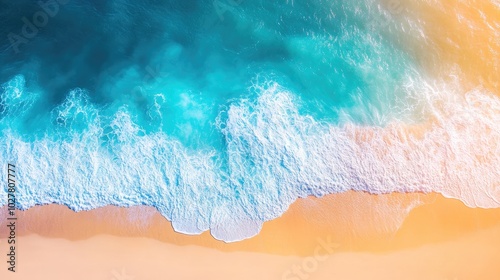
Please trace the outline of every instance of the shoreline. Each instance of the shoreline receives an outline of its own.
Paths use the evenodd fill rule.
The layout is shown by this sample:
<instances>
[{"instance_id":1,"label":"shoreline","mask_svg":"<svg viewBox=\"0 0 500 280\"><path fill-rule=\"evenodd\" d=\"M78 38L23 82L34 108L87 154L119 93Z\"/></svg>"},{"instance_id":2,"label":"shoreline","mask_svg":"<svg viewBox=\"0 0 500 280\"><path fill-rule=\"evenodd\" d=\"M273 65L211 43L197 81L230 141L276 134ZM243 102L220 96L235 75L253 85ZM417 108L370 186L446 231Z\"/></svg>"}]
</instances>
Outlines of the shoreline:
<instances>
[{"instance_id":1,"label":"shoreline","mask_svg":"<svg viewBox=\"0 0 500 280\"><path fill-rule=\"evenodd\" d=\"M496 264L500 258L500 209L469 208L459 201L434 194L371 195L351 192L318 198L305 198L295 202L282 217L265 224L258 237L230 244L215 240L208 232L198 236L190 236L174 232L169 222L153 208L141 207L122 208L111 206L84 212L74 212L65 206L55 205L40 206L18 212L19 229L17 238L19 242L17 271L14 275L0 266L0 279L110 279L114 280L127 279L145 280L158 279L263 279L429 279L444 280L467 279L497 279L500 269ZM412 209L394 233L383 232L375 237L366 235L374 234L374 228L358 228L368 219L379 218L390 219L395 217L370 214L368 210L379 200L391 201L412 201L418 198L422 204ZM344 208L343 203L351 203L358 201L359 212L348 211L324 216L325 211ZM0 253L5 252L5 228L2 223L0 231ZM316 222L317 218L327 219L322 225ZM337 228L338 232L332 231L332 223ZM368 214L363 219L358 213ZM138 224L147 220L149 224ZM359 233L353 235L353 228Z\"/></svg>"},{"instance_id":2,"label":"shoreline","mask_svg":"<svg viewBox=\"0 0 500 280\"><path fill-rule=\"evenodd\" d=\"M114 206L108 206L88 211L74 212L65 206L57 205L36 206L25 211L17 211L18 221L18 239L34 234L47 238L60 238L75 242L101 235L108 235L116 237L149 238L165 243L182 246L192 245L215 249L226 252L245 251L281 255L307 256L313 254L318 240L328 238L344 245L341 251L360 252L386 252L417 247L425 244L441 242L500 225L500 209L469 208L458 200L445 198L438 194L399 194L371 195L366 193L349 192L317 198L311 197L297 200L281 217L265 223L260 233L256 237L233 243L227 243L214 239L208 231L198 235L188 235L175 232L170 223L154 207L138 206L126 208ZM0 221L0 238L6 236L5 221ZM5 212L5 206L0 211Z\"/></svg>"}]
</instances>

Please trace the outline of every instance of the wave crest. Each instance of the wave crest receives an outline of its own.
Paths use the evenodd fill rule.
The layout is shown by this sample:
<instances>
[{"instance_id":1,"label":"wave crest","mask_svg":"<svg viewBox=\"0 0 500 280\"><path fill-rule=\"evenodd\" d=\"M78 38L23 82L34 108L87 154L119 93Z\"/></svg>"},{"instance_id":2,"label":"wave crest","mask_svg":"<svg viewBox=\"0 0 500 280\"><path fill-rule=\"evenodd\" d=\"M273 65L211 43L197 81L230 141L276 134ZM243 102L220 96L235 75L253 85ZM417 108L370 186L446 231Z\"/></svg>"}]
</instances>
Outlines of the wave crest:
<instances>
[{"instance_id":1,"label":"wave crest","mask_svg":"<svg viewBox=\"0 0 500 280\"><path fill-rule=\"evenodd\" d=\"M453 93L455 87L422 85L418 88L431 112L431 120L424 124L409 125L395 121L385 127L366 127L349 124L338 126L318 121L299 112L295 95L276 84L262 88L257 100L241 100L230 105L226 112L218 118L219 129L225 140L225 151L190 149L163 132L145 134L133 121L125 107L118 110L109 124L104 124L98 114L98 110L89 103L83 92L76 91L54 112L66 122L82 116L93 121L80 133L71 133L65 140L41 139L29 143L8 130L4 130L0 139L0 162L16 162L19 176L18 207L24 209L40 204L56 203L66 205L75 211L86 210L110 204L123 206L140 205L153 205L172 223L175 230L182 233L197 234L210 229L215 238L226 241L237 241L256 235L264 222L279 217L298 197L319 196L352 190L369 192L375 194L398 192L438 192L448 197L458 198L471 207L500 207L500 99L477 90L461 95ZM0 206L6 204L5 195L1 194Z\"/></svg>"}]
</instances>

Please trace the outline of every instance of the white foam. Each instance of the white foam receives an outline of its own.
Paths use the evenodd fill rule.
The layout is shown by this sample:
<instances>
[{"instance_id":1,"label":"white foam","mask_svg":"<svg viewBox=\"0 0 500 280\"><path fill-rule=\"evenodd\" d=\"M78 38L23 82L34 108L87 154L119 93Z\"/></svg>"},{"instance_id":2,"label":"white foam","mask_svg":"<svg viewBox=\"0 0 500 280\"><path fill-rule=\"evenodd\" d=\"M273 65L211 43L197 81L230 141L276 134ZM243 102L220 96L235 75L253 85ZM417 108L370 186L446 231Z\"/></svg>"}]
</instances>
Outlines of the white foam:
<instances>
[{"instance_id":1,"label":"white foam","mask_svg":"<svg viewBox=\"0 0 500 280\"><path fill-rule=\"evenodd\" d=\"M318 196L350 190L365 191L376 194L396 192L438 192L448 197L458 198L471 207L500 207L500 99L478 89L462 96L455 85L428 84L413 80L412 92L420 92L421 105L437 120L425 127L421 137L406 133L409 125L395 121L386 127L366 127L350 124L338 126L317 121L310 116L300 114L293 95L276 84L261 88L257 101L242 100L231 105L223 117L218 118L219 127L226 140L226 154L220 154L213 150L192 151L162 132L146 134L133 122L125 107L119 110L109 125L101 123L99 115L93 118L93 123L82 134L74 134L64 141L57 141L46 138L29 143L10 131L4 131L0 143L0 161L3 167L9 160L18 166L18 204L23 210L38 204L58 203L67 205L74 210L86 210L110 204L123 206L140 205L154 205L172 224L176 231L189 234L198 234L209 229L214 237L226 241L236 241L256 235L264 222L279 217L297 197ZM58 112L74 112L56 115L68 121L90 106L83 92L75 92ZM0 188L0 205L6 205L4 190ZM103 146L103 138L108 139L107 146ZM5 182L5 175L2 171L1 180Z\"/></svg>"},{"instance_id":2,"label":"white foam","mask_svg":"<svg viewBox=\"0 0 500 280\"><path fill-rule=\"evenodd\" d=\"M3 84L0 89L0 120L7 116L11 116L18 117L28 111L32 106L38 95L27 91L26 87L26 83L25 79L23 75L17 75L7 82Z\"/></svg>"},{"instance_id":3,"label":"white foam","mask_svg":"<svg viewBox=\"0 0 500 280\"><path fill-rule=\"evenodd\" d=\"M434 191L463 200L468 206L499 207L500 168L500 102L498 98L476 91L470 92L463 99L449 87L435 88L422 86L421 91L426 94L435 115L440 120L427 129L422 139L405 134L406 124L393 124L385 128L323 125L306 116L298 115L289 93L274 89L269 93L262 95L254 106L247 104L231 107L224 132L227 136L232 176L244 177L251 169L262 177L254 176L251 184L241 188L247 190L264 183L269 194L277 193L285 185L293 189L292 193L299 195L319 195L352 189L374 193ZM443 103L439 109L434 105L440 98ZM477 157L484 158L480 162ZM445 97L451 94L455 97Z\"/></svg>"}]
</instances>

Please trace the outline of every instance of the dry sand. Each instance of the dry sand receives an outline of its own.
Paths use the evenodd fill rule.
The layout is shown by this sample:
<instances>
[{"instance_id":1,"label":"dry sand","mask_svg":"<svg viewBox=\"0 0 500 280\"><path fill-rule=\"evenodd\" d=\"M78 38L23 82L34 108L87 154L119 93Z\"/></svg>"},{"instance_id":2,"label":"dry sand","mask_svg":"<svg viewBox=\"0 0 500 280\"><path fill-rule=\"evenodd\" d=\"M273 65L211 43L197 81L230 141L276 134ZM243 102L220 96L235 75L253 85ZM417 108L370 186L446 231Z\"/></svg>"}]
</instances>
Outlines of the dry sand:
<instances>
[{"instance_id":1,"label":"dry sand","mask_svg":"<svg viewBox=\"0 0 500 280\"><path fill-rule=\"evenodd\" d=\"M350 192L319 198L308 198L297 201L284 216L265 224L261 234L254 238L236 243L227 244L213 239L208 233L198 236L188 236L175 233L169 223L152 209L145 207L120 208L111 206L86 212L75 213L60 205L41 206L19 213L18 248L18 273L9 273L5 261L0 270L0 279L199 279L203 277L207 279L500 279L500 209L472 209L455 200L432 194L398 194L374 196L363 193ZM388 228L385 233L373 225L373 221L381 221L383 214L373 210L397 201L403 205L413 204L417 200L423 204L410 212L399 229L392 233L394 217L386 216ZM0 252L6 252L5 225L1 226ZM300 272L293 274L294 265L300 267ZM315 252L329 255L315 258ZM330 242L332 246L325 248L321 245ZM361 227L368 222L372 227Z\"/></svg>"}]
</instances>

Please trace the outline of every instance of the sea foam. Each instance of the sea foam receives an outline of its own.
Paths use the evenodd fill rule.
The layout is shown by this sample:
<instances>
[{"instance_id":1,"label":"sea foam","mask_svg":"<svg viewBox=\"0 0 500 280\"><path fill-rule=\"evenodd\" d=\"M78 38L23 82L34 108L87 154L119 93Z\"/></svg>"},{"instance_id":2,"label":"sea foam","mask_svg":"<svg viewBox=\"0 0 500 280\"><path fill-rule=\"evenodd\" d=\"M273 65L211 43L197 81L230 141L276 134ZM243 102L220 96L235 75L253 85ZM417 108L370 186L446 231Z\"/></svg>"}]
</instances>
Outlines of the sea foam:
<instances>
[{"instance_id":1,"label":"sea foam","mask_svg":"<svg viewBox=\"0 0 500 280\"><path fill-rule=\"evenodd\" d=\"M126 106L120 108L107 120L89 100L84 90L74 90L61 105L53 110L52 117L55 124L64 128L64 137L56 138L47 136L30 142L10 129L3 129L0 141L0 162L4 167L8 162L16 164L18 177L17 207L25 209L38 205L53 203L66 205L75 211L88 210L107 205L148 205L156 207L171 223L177 232L196 234L209 230L215 238L229 242L241 240L256 235L264 222L279 217L298 197L319 196L353 190L379 194L395 192L438 192L447 197L461 199L467 206L490 208L500 205L500 99L480 89L463 94L457 85L408 79L407 86L420 102L419 107L429 115L426 122L409 124L394 120L384 127L364 126L348 123L337 125L318 120L300 111L300 98L273 81L255 85L257 99L236 99L214 120L224 142L224 150L188 148L179 141L163 132L146 133L134 121ZM3 123L14 114L22 114L29 104L23 94L22 77L16 77L2 93ZM6 205L6 189L0 188L0 205ZM0 179L6 182L4 171Z\"/></svg>"}]
</instances>

